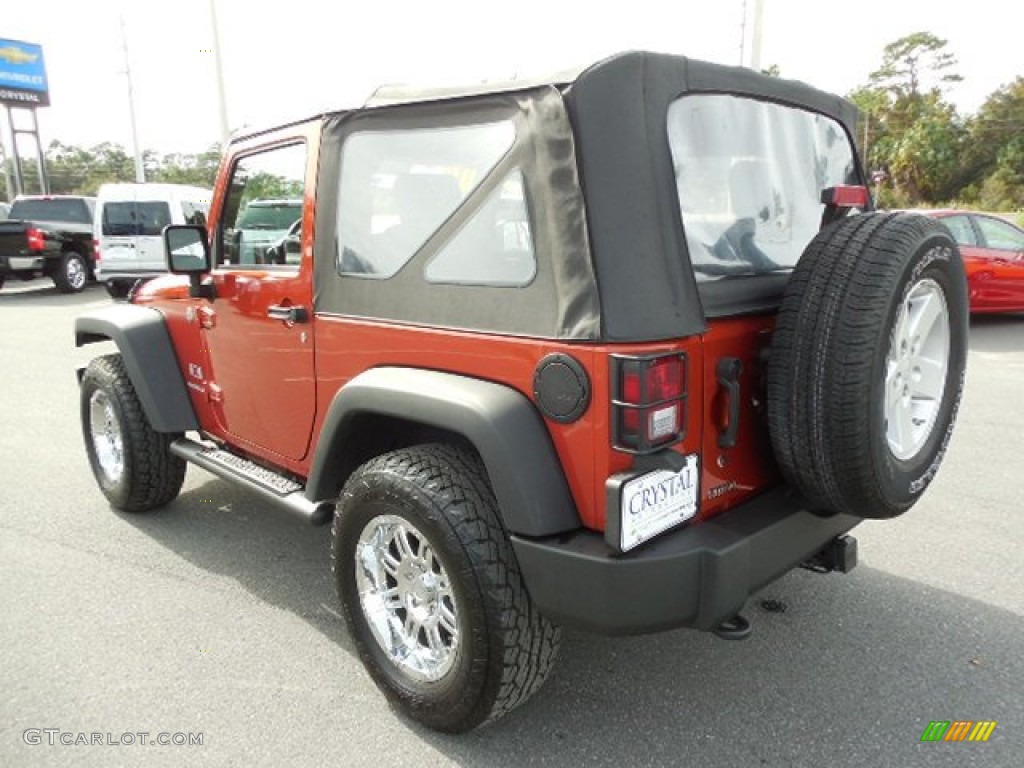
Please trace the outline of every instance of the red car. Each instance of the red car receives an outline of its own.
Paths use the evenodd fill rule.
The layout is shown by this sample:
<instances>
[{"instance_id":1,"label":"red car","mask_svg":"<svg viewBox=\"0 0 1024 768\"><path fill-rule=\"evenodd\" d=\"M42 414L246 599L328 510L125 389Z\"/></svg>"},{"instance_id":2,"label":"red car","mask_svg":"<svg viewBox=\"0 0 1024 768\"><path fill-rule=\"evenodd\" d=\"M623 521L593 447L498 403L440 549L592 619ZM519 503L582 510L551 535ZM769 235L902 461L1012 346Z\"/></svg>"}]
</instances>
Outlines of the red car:
<instances>
[{"instance_id":1,"label":"red car","mask_svg":"<svg viewBox=\"0 0 1024 768\"><path fill-rule=\"evenodd\" d=\"M986 214L953 210L928 211L931 216L940 219L949 229L960 247L968 278L970 309L972 313L1024 312L1024 230L999 217Z\"/></svg>"}]
</instances>

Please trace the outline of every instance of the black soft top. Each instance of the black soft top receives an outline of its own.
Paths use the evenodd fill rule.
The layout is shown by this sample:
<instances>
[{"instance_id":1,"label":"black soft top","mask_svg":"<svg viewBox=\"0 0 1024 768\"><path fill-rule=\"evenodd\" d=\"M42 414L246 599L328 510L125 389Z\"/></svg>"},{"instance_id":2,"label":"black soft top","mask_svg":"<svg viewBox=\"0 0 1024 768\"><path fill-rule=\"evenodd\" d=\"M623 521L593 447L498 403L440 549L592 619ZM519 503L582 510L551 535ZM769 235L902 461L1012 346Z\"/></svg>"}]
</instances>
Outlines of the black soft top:
<instances>
[{"instance_id":1,"label":"black soft top","mask_svg":"<svg viewBox=\"0 0 1024 768\"><path fill-rule=\"evenodd\" d=\"M602 310L604 335L611 340L654 339L699 333L705 328L705 314L692 271L680 217L666 119L669 105L683 94L701 92L745 95L818 112L839 121L850 138L854 135L857 113L853 104L799 82L764 75L745 68L719 65L677 56L649 53L628 53L605 60L587 69L566 88L566 98L577 144ZM744 289L734 284L731 291L749 290L753 296L778 296L786 278L780 274L767 279L779 285L757 285L759 278L750 279Z\"/></svg>"},{"instance_id":2,"label":"black soft top","mask_svg":"<svg viewBox=\"0 0 1024 768\"><path fill-rule=\"evenodd\" d=\"M799 82L764 75L745 68L720 65L667 54L633 52L617 55L580 70L532 80L480 84L466 88L416 89L391 86L379 89L361 110L335 115L339 145L349 131L377 123L376 114L386 123L417 120L425 114L444 115L454 106L511 98L529 113L529 103L557 94L571 129L579 180L574 178L585 204L581 208L592 264L562 264L559 268L584 275L592 270L589 280L558 280L558 303L573 310L549 334L564 338L617 341L646 341L677 338L703 332L716 299L699 293L690 260L681 219L666 119L670 104L687 93L737 94L823 114L841 125L852 145L858 112L852 103ZM729 287L729 293L744 294L725 312L769 310L776 305L788 275L777 274L750 278ZM544 145L544 120L531 123L536 138ZM552 243L565 243L556 225ZM508 332L540 332L533 328L507 328Z\"/></svg>"}]
</instances>

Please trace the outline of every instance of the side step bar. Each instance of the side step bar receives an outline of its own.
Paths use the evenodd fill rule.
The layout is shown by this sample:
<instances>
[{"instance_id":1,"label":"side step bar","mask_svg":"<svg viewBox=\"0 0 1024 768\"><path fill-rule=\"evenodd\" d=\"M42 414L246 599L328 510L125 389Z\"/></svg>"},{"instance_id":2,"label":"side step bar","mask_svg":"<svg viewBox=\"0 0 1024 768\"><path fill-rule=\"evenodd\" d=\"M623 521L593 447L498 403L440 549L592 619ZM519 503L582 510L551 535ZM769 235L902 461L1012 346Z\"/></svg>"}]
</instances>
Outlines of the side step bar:
<instances>
[{"instance_id":1,"label":"side step bar","mask_svg":"<svg viewBox=\"0 0 1024 768\"><path fill-rule=\"evenodd\" d=\"M303 493L303 486L290 478L278 474L242 457L224 450L207 446L186 438L180 438L171 444L170 449L173 454L221 478L243 486L305 521L314 525L324 525L332 519L334 508L332 503L310 501Z\"/></svg>"}]
</instances>

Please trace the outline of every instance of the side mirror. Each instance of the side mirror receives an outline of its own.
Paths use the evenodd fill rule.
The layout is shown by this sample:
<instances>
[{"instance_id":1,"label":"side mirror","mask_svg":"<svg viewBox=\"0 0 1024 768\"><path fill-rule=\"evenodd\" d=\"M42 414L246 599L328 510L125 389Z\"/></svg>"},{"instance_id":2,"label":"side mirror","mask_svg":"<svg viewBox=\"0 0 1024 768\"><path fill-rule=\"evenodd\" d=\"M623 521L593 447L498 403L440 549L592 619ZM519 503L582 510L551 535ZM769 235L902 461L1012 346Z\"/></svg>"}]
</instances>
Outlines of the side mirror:
<instances>
[{"instance_id":1,"label":"side mirror","mask_svg":"<svg viewBox=\"0 0 1024 768\"><path fill-rule=\"evenodd\" d=\"M213 285L201 283L201 277L212 269L211 258L206 227L193 225L172 225L164 228L163 233L167 256L167 265L170 272L176 274L187 274L190 278L190 296L194 298L207 298L211 300L215 297Z\"/></svg>"}]
</instances>

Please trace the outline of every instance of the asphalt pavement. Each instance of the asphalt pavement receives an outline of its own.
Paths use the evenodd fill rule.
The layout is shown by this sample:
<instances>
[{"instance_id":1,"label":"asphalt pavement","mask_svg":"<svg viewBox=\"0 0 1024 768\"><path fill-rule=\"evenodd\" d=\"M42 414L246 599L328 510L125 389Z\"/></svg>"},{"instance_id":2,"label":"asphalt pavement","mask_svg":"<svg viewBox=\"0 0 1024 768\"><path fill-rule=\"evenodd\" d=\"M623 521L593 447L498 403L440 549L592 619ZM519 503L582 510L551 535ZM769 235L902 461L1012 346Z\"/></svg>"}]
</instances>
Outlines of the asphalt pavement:
<instances>
[{"instance_id":1,"label":"asphalt pavement","mask_svg":"<svg viewBox=\"0 0 1024 768\"><path fill-rule=\"evenodd\" d=\"M108 347L73 347L73 316L110 301L99 287L77 296L60 296L47 281L33 281L0 290L0 766L234 765L241 766L714 766L1024 766L1024 368L1024 315L972 321L968 382L957 429L938 478L923 500L900 520L859 525L860 564L849 576L793 571L748 603L753 635L740 643L686 630L633 638L606 638L566 631L557 668L534 700L491 727L459 737L434 734L394 713L363 670L341 620L330 573L328 530L304 526L250 495L191 466L182 495L164 511L138 516L113 513L94 484L82 447L75 368ZM997 721L987 743L921 743L922 732L932 720Z\"/></svg>"}]
</instances>

